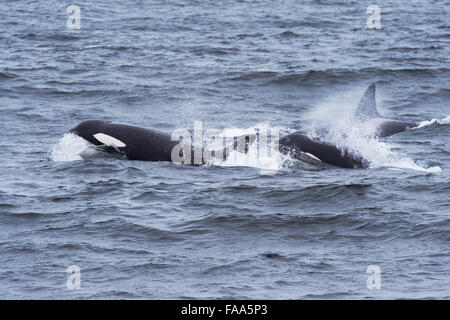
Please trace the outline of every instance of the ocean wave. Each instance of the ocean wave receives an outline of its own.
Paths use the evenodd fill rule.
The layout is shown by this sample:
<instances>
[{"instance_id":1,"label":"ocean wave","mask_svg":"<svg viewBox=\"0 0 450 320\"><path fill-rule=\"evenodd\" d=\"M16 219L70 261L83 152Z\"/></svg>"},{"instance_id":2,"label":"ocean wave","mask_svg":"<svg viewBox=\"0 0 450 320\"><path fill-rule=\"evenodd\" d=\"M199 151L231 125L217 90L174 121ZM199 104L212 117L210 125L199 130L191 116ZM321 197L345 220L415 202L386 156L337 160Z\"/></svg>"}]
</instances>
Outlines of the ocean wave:
<instances>
[{"instance_id":1,"label":"ocean wave","mask_svg":"<svg viewBox=\"0 0 450 320\"><path fill-rule=\"evenodd\" d=\"M54 34L52 35L46 36L47 39L59 41L73 41L82 39L81 37L73 35L74 34Z\"/></svg>"},{"instance_id":2,"label":"ocean wave","mask_svg":"<svg viewBox=\"0 0 450 320\"><path fill-rule=\"evenodd\" d=\"M115 45L88 45L90 46L86 46L79 49L82 50L87 50L98 49L102 50L107 49L105 50L120 51L125 51L130 50L134 51L141 50L143 49L140 47L133 46L129 46L119 45L121 46Z\"/></svg>"},{"instance_id":3,"label":"ocean wave","mask_svg":"<svg viewBox=\"0 0 450 320\"><path fill-rule=\"evenodd\" d=\"M230 75L226 80L238 81L261 80L266 80L267 84L286 85L296 85L300 86L311 85L322 85L332 83L340 83L344 78L346 82L360 80L363 74L367 78L375 79L378 77L384 78L388 77L395 78L410 76L421 78L426 78L449 74L450 69L445 67L435 68L420 68L416 67L408 68L372 68L357 68L353 69L343 68L336 68L313 70L310 69L302 72L289 73L272 71L253 71Z\"/></svg>"},{"instance_id":4,"label":"ocean wave","mask_svg":"<svg viewBox=\"0 0 450 320\"><path fill-rule=\"evenodd\" d=\"M430 120L427 120L420 122L420 124L416 127L412 129L414 130L435 124L440 125L449 125L450 123L450 115L447 116L447 117L440 119L435 118Z\"/></svg>"},{"instance_id":5,"label":"ocean wave","mask_svg":"<svg viewBox=\"0 0 450 320\"><path fill-rule=\"evenodd\" d=\"M174 225L172 225L173 230L177 230L178 233L193 230L199 231L202 230L215 233L218 232L236 232L262 234L287 234L298 239L309 239L313 235L316 240L335 240L339 238L376 238L397 237L415 237L414 233L404 233L414 227L404 217L393 214L380 213L378 208L373 209L374 213L368 213L369 209L366 208L363 213L356 209L352 212L343 213L311 214L217 214L195 219ZM389 228L385 227L388 222Z\"/></svg>"},{"instance_id":6,"label":"ocean wave","mask_svg":"<svg viewBox=\"0 0 450 320\"><path fill-rule=\"evenodd\" d=\"M0 80L5 79L12 79L17 77L17 75L13 73L4 72L0 72Z\"/></svg>"},{"instance_id":7,"label":"ocean wave","mask_svg":"<svg viewBox=\"0 0 450 320\"><path fill-rule=\"evenodd\" d=\"M70 96L83 97L90 97L113 96L117 96L121 97L128 94L127 92L121 89L92 89L94 90L83 89L78 86L75 90L70 90L71 86L68 84L63 86L68 89L66 90L45 84L45 86L39 85L35 86L25 85L17 87L15 90L10 90L6 89L5 91L10 92L15 92L19 91L23 93L28 93L40 95ZM86 72L81 70L80 70L82 72Z\"/></svg>"},{"instance_id":8,"label":"ocean wave","mask_svg":"<svg viewBox=\"0 0 450 320\"><path fill-rule=\"evenodd\" d=\"M413 75L417 77L425 77L436 76L442 73L448 73L450 69L443 67L440 68L400 68L396 69L392 68L372 68L350 69L336 69L314 70L309 70L301 73L285 74L277 74L271 79L269 79L269 83L276 84L310 85L315 84L323 86L324 83L337 82L341 82L342 79L346 79L347 82L356 79L360 79L362 74L370 78L382 77L403 77L409 75Z\"/></svg>"}]
</instances>

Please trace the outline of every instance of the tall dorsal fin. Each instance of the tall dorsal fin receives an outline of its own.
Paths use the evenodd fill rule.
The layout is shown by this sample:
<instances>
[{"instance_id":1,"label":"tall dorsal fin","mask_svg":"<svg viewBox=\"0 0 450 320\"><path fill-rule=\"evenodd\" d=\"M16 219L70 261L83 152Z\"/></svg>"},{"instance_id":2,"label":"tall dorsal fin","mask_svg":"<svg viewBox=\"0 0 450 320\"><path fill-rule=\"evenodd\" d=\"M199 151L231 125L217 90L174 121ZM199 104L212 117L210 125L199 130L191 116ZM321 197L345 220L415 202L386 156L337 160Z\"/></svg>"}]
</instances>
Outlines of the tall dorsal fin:
<instances>
[{"instance_id":1,"label":"tall dorsal fin","mask_svg":"<svg viewBox=\"0 0 450 320\"><path fill-rule=\"evenodd\" d=\"M355 114L356 117L361 120L367 120L369 119L382 117L378 112L376 108L375 91L375 84L371 84L366 90L357 107Z\"/></svg>"}]
</instances>

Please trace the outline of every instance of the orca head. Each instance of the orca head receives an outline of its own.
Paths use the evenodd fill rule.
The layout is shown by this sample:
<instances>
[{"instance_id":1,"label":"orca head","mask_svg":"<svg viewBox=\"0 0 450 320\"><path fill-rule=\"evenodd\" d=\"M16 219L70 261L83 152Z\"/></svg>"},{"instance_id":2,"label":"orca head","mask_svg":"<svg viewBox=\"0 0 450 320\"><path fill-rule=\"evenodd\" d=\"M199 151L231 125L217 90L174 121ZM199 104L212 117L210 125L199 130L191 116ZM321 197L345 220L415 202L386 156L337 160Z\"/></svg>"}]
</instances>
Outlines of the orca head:
<instances>
[{"instance_id":1,"label":"orca head","mask_svg":"<svg viewBox=\"0 0 450 320\"><path fill-rule=\"evenodd\" d=\"M102 145L107 147L111 147L115 149L121 151L118 149L126 147L125 143L111 135L111 124L107 122L100 120L88 120L81 123L77 126L69 131L70 132L76 134L91 143L95 145Z\"/></svg>"},{"instance_id":2,"label":"orca head","mask_svg":"<svg viewBox=\"0 0 450 320\"><path fill-rule=\"evenodd\" d=\"M96 145L100 145L101 143L93 136L96 134L103 131L105 129L103 129L108 123L104 121L100 120L87 120L82 122L68 132L73 133L92 143Z\"/></svg>"}]
</instances>

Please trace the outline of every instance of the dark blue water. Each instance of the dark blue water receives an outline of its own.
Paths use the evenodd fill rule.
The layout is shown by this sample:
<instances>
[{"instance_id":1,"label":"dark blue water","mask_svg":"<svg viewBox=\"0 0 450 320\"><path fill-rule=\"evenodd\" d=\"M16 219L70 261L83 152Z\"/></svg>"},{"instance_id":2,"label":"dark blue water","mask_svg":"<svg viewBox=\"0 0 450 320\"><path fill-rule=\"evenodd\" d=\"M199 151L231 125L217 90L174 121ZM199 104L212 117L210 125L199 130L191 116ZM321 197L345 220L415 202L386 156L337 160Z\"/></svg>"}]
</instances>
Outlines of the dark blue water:
<instances>
[{"instance_id":1,"label":"dark blue water","mask_svg":"<svg viewBox=\"0 0 450 320\"><path fill-rule=\"evenodd\" d=\"M450 120L450 30L448 1L385 1L381 2L381 30L366 29L367 10L372 1L170 1L50 1L1 1L0 36L1 179L0 186L0 298L60 299L129 298L163 299L184 298L341 298L450 298ZM434 120L427 125L379 140L357 142L372 165L367 170L315 169L291 160L273 174L262 174L260 167L234 162L216 166L184 166L166 162L143 162L122 160L99 153L79 157L83 145L62 135L84 119L103 119L171 132L178 128L192 129L194 119L211 128L253 128L265 124L283 133L306 128L312 119L339 117L340 110L356 104L367 86L376 82L379 111L386 116L420 122ZM81 29L67 29L67 7L73 3L81 7ZM72 290L66 287L68 266L77 265L81 271L81 288ZM381 289L367 288L367 268L370 264L380 267Z\"/></svg>"}]
</instances>

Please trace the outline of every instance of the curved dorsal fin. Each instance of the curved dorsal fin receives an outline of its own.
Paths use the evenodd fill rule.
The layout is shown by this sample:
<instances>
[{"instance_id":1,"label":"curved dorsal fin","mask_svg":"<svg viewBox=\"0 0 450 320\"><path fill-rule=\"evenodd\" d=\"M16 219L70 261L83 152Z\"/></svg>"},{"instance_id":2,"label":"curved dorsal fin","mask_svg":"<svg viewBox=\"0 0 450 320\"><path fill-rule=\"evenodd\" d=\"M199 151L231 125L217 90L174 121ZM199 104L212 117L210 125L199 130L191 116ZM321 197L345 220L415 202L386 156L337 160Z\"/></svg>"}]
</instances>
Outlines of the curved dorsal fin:
<instances>
[{"instance_id":1,"label":"curved dorsal fin","mask_svg":"<svg viewBox=\"0 0 450 320\"><path fill-rule=\"evenodd\" d=\"M376 108L375 91L375 84L371 84L366 90L357 107L355 114L356 117L361 120L367 120L369 119L382 117L378 112Z\"/></svg>"}]
</instances>

